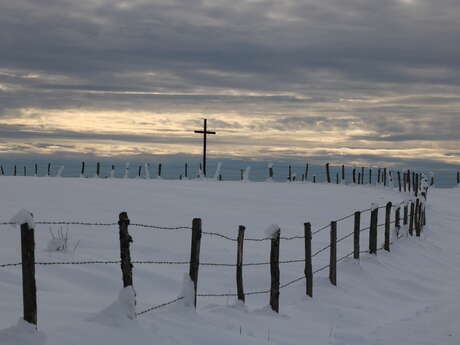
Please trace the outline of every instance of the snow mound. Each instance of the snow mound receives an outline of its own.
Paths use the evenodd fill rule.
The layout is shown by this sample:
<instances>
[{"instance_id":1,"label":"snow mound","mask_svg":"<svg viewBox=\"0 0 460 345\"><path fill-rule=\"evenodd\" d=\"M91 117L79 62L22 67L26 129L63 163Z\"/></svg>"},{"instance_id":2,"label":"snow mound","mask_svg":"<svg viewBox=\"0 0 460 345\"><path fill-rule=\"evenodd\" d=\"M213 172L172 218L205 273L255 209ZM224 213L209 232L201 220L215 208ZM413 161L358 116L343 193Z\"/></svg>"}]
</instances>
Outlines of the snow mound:
<instances>
[{"instance_id":1,"label":"snow mound","mask_svg":"<svg viewBox=\"0 0 460 345\"><path fill-rule=\"evenodd\" d=\"M20 319L16 325L2 330L0 330L0 344L5 345L42 345L46 344L46 337L44 333L37 330L36 326L29 323L22 319Z\"/></svg>"},{"instance_id":2,"label":"snow mound","mask_svg":"<svg viewBox=\"0 0 460 345\"><path fill-rule=\"evenodd\" d=\"M183 299L182 301L184 306L189 307L194 307L194 298L195 294L194 289L194 285L188 273L184 273L183 278L181 291L180 296L184 298Z\"/></svg>"},{"instance_id":3,"label":"snow mound","mask_svg":"<svg viewBox=\"0 0 460 345\"><path fill-rule=\"evenodd\" d=\"M127 322L136 318L136 313L135 306L136 304L135 299L136 295L133 287L127 287L120 290L119 295L117 300L107 307L89 318L89 321L94 321L106 325L118 327L122 326L127 323Z\"/></svg>"},{"instance_id":4,"label":"snow mound","mask_svg":"<svg viewBox=\"0 0 460 345\"><path fill-rule=\"evenodd\" d=\"M30 229L34 229L35 227L34 221L33 219L33 215L30 211L23 209L21 209L17 214L10 219L10 222L19 225L26 223L28 224Z\"/></svg>"},{"instance_id":5,"label":"snow mound","mask_svg":"<svg viewBox=\"0 0 460 345\"><path fill-rule=\"evenodd\" d=\"M274 238L276 237L278 231L280 231L280 227L276 224L271 224L265 231L265 235L266 233L267 237Z\"/></svg>"}]
</instances>

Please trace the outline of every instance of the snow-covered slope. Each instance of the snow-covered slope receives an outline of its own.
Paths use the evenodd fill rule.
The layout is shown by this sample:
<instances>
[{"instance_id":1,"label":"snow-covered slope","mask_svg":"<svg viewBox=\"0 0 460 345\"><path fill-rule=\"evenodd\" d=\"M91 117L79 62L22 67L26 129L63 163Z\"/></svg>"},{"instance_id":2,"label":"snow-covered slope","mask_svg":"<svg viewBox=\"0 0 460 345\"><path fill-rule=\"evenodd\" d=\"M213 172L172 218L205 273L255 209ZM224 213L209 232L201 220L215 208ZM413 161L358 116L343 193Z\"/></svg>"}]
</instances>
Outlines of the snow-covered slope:
<instances>
[{"instance_id":1,"label":"snow-covered slope","mask_svg":"<svg viewBox=\"0 0 460 345\"><path fill-rule=\"evenodd\" d=\"M0 336L0 344L62 344L69 345L92 344L165 344L346 344L460 344L457 319L460 313L460 274L458 240L460 190L430 190L426 231L421 238L403 238L393 243L391 254L380 250L377 256L363 254L359 262L350 258L338 263L338 287L331 286L325 270L314 276L314 299L305 297L305 282L301 280L281 291L279 315L268 309L268 294L248 296L245 306L236 303L233 297L198 298L197 312L186 299L131 320L127 315L130 295L120 291L122 286L119 264L37 266L39 335L34 333L18 320L23 312L20 267L0 268ZM409 195L373 187L314 184L259 183L109 179L77 179L2 177L0 181L0 222L6 222L22 208L32 211L36 220L63 220L116 223L119 211L127 211L131 222L167 226L191 226L192 218L202 217L204 232L215 232L235 238L239 224L246 226L246 237L266 237L265 231L273 223L280 227L282 236L303 235L303 222L311 222L313 230L356 210L369 208L372 203L400 202ZM42 261L119 260L119 248L117 227L71 225L62 229L68 234L68 252L51 252L46 249L51 238L48 225L36 225L36 258ZM133 270L138 311L174 299L188 291L184 273L189 271L187 265L137 264ZM132 256L134 260L188 261L190 257L190 230L158 230L129 226L133 237ZM234 293L236 288L234 267L200 266L198 293ZM214 236L202 236L201 262L235 263L236 243ZM0 226L0 263L20 262L20 230L7 226ZM244 266L244 284L247 291L270 288L269 266ZM269 257L269 242L245 242L245 263L267 261ZM281 241L280 260L303 259L305 243L301 240ZM289 281L303 274L303 262L281 265L281 282ZM313 237L313 251L328 245L329 235L327 228ZM352 218L338 225L338 237L353 231ZM338 258L352 250L352 237L339 244ZM313 259L314 270L328 263L328 250ZM367 248L367 235L363 231L362 250ZM368 213L363 216L362 227L368 226ZM51 226L56 234L58 226Z\"/></svg>"}]
</instances>

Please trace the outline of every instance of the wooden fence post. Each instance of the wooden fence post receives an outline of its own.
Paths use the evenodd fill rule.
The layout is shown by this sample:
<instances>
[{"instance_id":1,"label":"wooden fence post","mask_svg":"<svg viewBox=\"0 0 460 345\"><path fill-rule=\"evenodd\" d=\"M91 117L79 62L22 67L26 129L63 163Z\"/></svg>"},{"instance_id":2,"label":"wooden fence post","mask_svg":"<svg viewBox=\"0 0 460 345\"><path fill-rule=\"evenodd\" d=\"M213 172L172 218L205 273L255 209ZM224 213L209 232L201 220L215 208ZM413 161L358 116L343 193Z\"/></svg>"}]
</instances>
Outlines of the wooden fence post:
<instances>
[{"instance_id":1,"label":"wooden fence post","mask_svg":"<svg viewBox=\"0 0 460 345\"><path fill-rule=\"evenodd\" d=\"M316 175L314 175L313 178L313 183L316 183Z\"/></svg>"},{"instance_id":2,"label":"wooden fence post","mask_svg":"<svg viewBox=\"0 0 460 345\"><path fill-rule=\"evenodd\" d=\"M187 178L188 178L188 163L185 163L184 172L184 177Z\"/></svg>"},{"instance_id":3,"label":"wooden fence post","mask_svg":"<svg viewBox=\"0 0 460 345\"><path fill-rule=\"evenodd\" d=\"M130 251L130 245L133 241L132 237L129 235L128 228L130 221L126 212L121 212L119 215L119 222L118 220L119 228L120 252L121 264L123 287L133 286L133 279L131 258Z\"/></svg>"},{"instance_id":4,"label":"wooden fence post","mask_svg":"<svg viewBox=\"0 0 460 345\"><path fill-rule=\"evenodd\" d=\"M339 184L339 174L337 171L336 176L336 184Z\"/></svg>"},{"instance_id":5,"label":"wooden fence post","mask_svg":"<svg viewBox=\"0 0 460 345\"><path fill-rule=\"evenodd\" d=\"M194 286L194 303L195 309L197 304L197 292L198 276L200 256L200 247L202 231L202 223L200 218L194 218L192 224L191 252L190 267L189 274Z\"/></svg>"},{"instance_id":6,"label":"wooden fence post","mask_svg":"<svg viewBox=\"0 0 460 345\"><path fill-rule=\"evenodd\" d=\"M360 226L361 220L361 212L357 210L354 215L354 259L359 259L360 255L360 230L361 224Z\"/></svg>"},{"instance_id":7,"label":"wooden fence post","mask_svg":"<svg viewBox=\"0 0 460 345\"><path fill-rule=\"evenodd\" d=\"M414 225L414 204L411 200L410 208L410 212L409 229L409 233L412 237L413 233Z\"/></svg>"},{"instance_id":8,"label":"wooden fence post","mask_svg":"<svg viewBox=\"0 0 460 345\"><path fill-rule=\"evenodd\" d=\"M25 165L23 168L24 176L27 176L27 169Z\"/></svg>"},{"instance_id":9,"label":"wooden fence post","mask_svg":"<svg viewBox=\"0 0 460 345\"><path fill-rule=\"evenodd\" d=\"M384 168L383 179L385 188L387 185L387 168Z\"/></svg>"},{"instance_id":10,"label":"wooden fence post","mask_svg":"<svg viewBox=\"0 0 460 345\"><path fill-rule=\"evenodd\" d=\"M100 162L97 162L97 166L96 173L97 177L100 177Z\"/></svg>"},{"instance_id":11,"label":"wooden fence post","mask_svg":"<svg viewBox=\"0 0 460 345\"><path fill-rule=\"evenodd\" d=\"M38 165L39 164L35 163L35 169L34 176L38 176Z\"/></svg>"},{"instance_id":12,"label":"wooden fence post","mask_svg":"<svg viewBox=\"0 0 460 345\"><path fill-rule=\"evenodd\" d=\"M159 163L158 168L158 177L162 178L161 177L162 175L162 165L163 164Z\"/></svg>"},{"instance_id":13,"label":"wooden fence post","mask_svg":"<svg viewBox=\"0 0 460 345\"><path fill-rule=\"evenodd\" d=\"M381 182L381 168L378 168L378 179L377 180L379 185Z\"/></svg>"},{"instance_id":14,"label":"wooden fence post","mask_svg":"<svg viewBox=\"0 0 460 345\"><path fill-rule=\"evenodd\" d=\"M401 176L401 173L398 169L397 176L398 174L398 180L399 192L402 192Z\"/></svg>"},{"instance_id":15,"label":"wooden fence post","mask_svg":"<svg viewBox=\"0 0 460 345\"><path fill-rule=\"evenodd\" d=\"M420 225L421 216L420 218L421 204L419 198L416 199L415 214L415 226L416 236L419 237L420 237L421 229L420 230L421 224Z\"/></svg>"},{"instance_id":16,"label":"wooden fence post","mask_svg":"<svg viewBox=\"0 0 460 345\"><path fill-rule=\"evenodd\" d=\"M390 202L388 202L386 206L385 225L385 234L384 249L389 252L390 250L390 241L391 219L391 215L392 203Z\"/></svg>"},{"instance_id":17,"label":"wooden fence post","mask_svg":"<svg viewBox=\"0 0 460 345\"><path fill-rule=\"evenodd\" d=\"M416 174L415 177L414 189L415 197L418 197L419 187L419 174Z\"/></svg>"},{"instance_id":18,"label":"wooden fence post","mask_svg":"<svg viewBox=\"0 0 460 345\"><path fill-rule=\"evenodd\" d=\"M272 179L273 179L274 174L273 173L273 166L269 166L269 178Z\"/></svg>"},{"instance_id":19,"label":"wooden fence post","mask_svg":"<svg viewBox=\"0 0 460 345\"><path fill-rule=\"evenodd\" d=\"M326 163L326 169L327 179L327 183L331 183L330 168L329 163Z\"/></svg>"},{"instance_id":20,"label":"wooden fence post","mask_svg":"<svg viewBox=\"0 0 460 345\"><path fill-rule=\"evenodd\" d=\"M3 177L4 175L4 169L2 165L0 165L0 172Z\"/></svg>"},{"instance_id":21,"label":"wooden fence post","mask_svg":"<svg viewBox=\"0 0 460 345\"><path fill-rule=\"evenodd\" d=\"M22 265L23 296L23 317L25 321L36 326L37 324L37 307L36 292L35 269L35 252L34 229L29 227L29 223L21 224L21 243Z\"/></svg>"},{"instance_id":22,"label":"wooden fence post","mask_svg":"<svg viewBox=\"0 0 460 345\"><path fill-rule=\"evenodd\" d=\"M291 165L289 165L288 170L288 179L291 183L292 179L292 169Z\"/></svg>"},{"instance_id":23,"label":"wooden fence post","mask_svg":"<svg viewBox=\"0 0 460 345\"><path fill-rule=\"evenodd\" d=\"M240 181L243 181L244 179L244 169L240 169Z\"/></svg>"},{"instance_id":24,"label":"wooden fence post","mask_svg":"<svg viewBox=\"0 0 460 345\"><path fill-rule=\"evenodd\" d=\"M17 176L17 168L15 164L14 167L14 176Z\"/></svg>"},{"instance_id":25,"label":"wooden fence post","mask_svg":"<svg viewBox=\"0 0 460 345\"><path fill-rule=\"evenodd\" d=\"M356 168L353 168L352 174L353 180L353 184L356 184Z\"/></svg>"},{"instance_id":26,"label":"wooden fence post","mask_svg":"<svg viewBox=\"0 0 460 345\"><path fill-rule=\"evenodd\" d=\"M341 169L342 173L342 176L341 177L342 181L345 181L345 167L346 166L342 165L342 171Z\"/></svg>"},{"instance_id":27,"label":"wooden fence post","mask_svg":"<svg viewBox=\"0 0 460 345\"><path fill-rule=\"evenodd\" d=\"M306 163L305 172L305 181L308 181L309 165L310 164Z\"/></svg>"},{"instance_id":28,"label":"wooden fence post","mask_svg":"<svg viewBox=\"0 0 460 345\"><path fill-rule=\"evenodd\" d=\"M399 238L400 228L401 228L400 221L400 213L401 209L402 208L398 207L395 212L395 223L396 235L397 239Z\"/></svg>"},{"instance_id":29,"label":"wooden fence post","mask_svg":"<svg viewBox=\"0 0 460 345\"><path fill-rule=\"evenodd\" d=\"M378 216L378 212L379 210L380 209L376 208L371 211L370 227L369 234L369 253L372 254L377 254L377 244Z\"/></svg>"},{"instance_id":30,"label":"wooden fence post","mask_svg":"<svg viewBox=\"0 0 460 345\"><path fill-rule=\"evenodd\" d=\"M365 170L363 166L361 169L361 177L362 181L361 179L361 184L364 184L365 172Z\"/></svg>"},{"instance_id":31,"label":"wooden fence post","mask_svg":"<svg viewBox=\"0 0 460 345\"><path fill-rule=\"evenodd\" d=\"M305 248L305 270L304 270L306 281L306 293L309 297L313 297L313 279L311 249L312 234L311 231L311 223L304 223Z\"/></svg>"},{"instance_id":32,"label":"wooden fence post","mask_svg":"<svg viewBox=\"0 0 460 345\"><path fill-rule=\"evenodd\" d=\"M336 286L337 284L337 272L336 268L337 262L337 223L336 221L332 221L330 227L330 256L329 275L329 279L332 285Z\"/></svg>"},{"instance_id":33,"label":"wooden fence post","mask_svg":"<svg viewBox=\"0 0 460 345\"><path fill-rule=\"evenodd\" d=\"M85 167L85 162L83 161L81 165L81 171L80 176L83 177L84 177Z\"/></svg>"},{"instance_id":34,"label":"wooden fence post","mask_svg":"<svg viewBox=\"0 0 460 345\"><path fill-rule=\"evenodd\" d=\"M280 236L280 229L278 229L271 240L270 263L271 282L270 297L270 303L272 311L279 312L279 299L280 291L279 293L280 281L279 258Z\"/></svg>"},{"instance_id":35,"label":"wooden fence post","mask_svg":"<svg viewBox=\"0 0 460 345\"><path fill-rule=\"evenodd\" d=\"M237 263L236 272L237 292L238 300L244 303L245 301L244 289L243 280L243 253L244 241L245 227L242 225L240 225L238 230L237 245Z\"/></svg>"}]
</instances>

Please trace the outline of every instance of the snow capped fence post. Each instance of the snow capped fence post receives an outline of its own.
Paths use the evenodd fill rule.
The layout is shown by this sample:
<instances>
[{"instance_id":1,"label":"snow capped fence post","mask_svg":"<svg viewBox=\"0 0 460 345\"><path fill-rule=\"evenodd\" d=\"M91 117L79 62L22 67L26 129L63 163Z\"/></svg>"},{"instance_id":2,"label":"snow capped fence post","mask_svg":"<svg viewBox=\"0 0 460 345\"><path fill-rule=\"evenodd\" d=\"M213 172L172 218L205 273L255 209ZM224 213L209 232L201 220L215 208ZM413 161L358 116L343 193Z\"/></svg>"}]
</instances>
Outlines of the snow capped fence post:
<instances>
[{"instance_id":1,"label":"snow capped fence post","mask_svg":"<svg viewBox=\"0 0 460 345\"><path fill-rule=\"evenodd\" d=\"M337 284L337 272L336 268L337 262L337 223L336 221L332 221L330 227L330 256L329 275L329 279L332 285L336 286Z\"/></svg>"},{"instance_id":2,"label":"snow capped fence post","mask_svg":"<svg viewBox=\"0 0 460 345\"><path fill-rule=\"evenodd\" d=\"M23 317L25 321L36 326L37 324L37 310L36 291L35 268L35 251L34 230L33 217L31 213L25 210L21 210L12 220L13 223L20 224L21 234L21 244L22 266L23 298Z\"/></svg>"},{"instance_id":3,"label":"snow capped fence post","mask_svg":"<svg viewBox=\"0 0 460 345\"><path fill-rule=\"evenodd\" d=\"M195 309L197 304L197 291L198 277L199 265L200 247L202 231L202 223L200 218L194 218L192 222L192 227L191 250L191 254L189 274L194 286L194 303Z\"/></svg>"},{"instance_id":4,"label":"snow capped fence post","mask_svg":"<svg viewBox=\"0 0 460 345\"><path fill-rule=\"evenodd\" d=\"M356 211L354 215L354 252L353 250L354 256L353 254L354 259L359 259L360 255L360 241L361 213L360 211Z\"/></svg>"},{"instance_id":5,"label":"snow capped fence post","mask_svg":"<svg viewBox=\"0 0 460 345\"><path fill-rule=\"evenodd\" d=\"M413 202L411 200L410 207L410 212L409 229L409 233L412 237L413 234L414 224L414 206L415 206Z\"/></svg>"},{"instance_id":6,"label":"snow capped fence post","mask_svg":"<svg viewBox=\"0 0 460 345\"><path fill-rule=\"evenodd\" d=\"M279 311L279 299L280 291L279 293L280 281L279 259L280 237L280 228L276 226L276 231L274 226L272 226L271 240L270 263L271 282L270 299L270 305L272 310L278 313Z\"/></svg>"},{"instance_id":7,"label":"snow capped fence post","mask_svg":"<svg viewBox=\"0 0 460 345\"><path fill-rule=\"evenodd\" d=\"M120 250L121 266L123 283L123 287L133 286L132 267L130 251L130 245L133 241L131 236L129 235L128 228L130 221L126 212L121 212L119 215L119 222L118 220L119 228Z\"/></svg>"},{"instance_id":8,"label":"snow capped fence post","mask_svg":"<svg viewBox=\"0 0 460 345\"><path fill-rule=\"evenodd\" d=\"M304 270L306 281L306 293L309 297L313 297L313 279L312 264L312 260L311 243L312 239L311 224L309 223L304 223L305 250L305 270Z\"/></svg>"},{"instance_id":9,"label":"snow capped fence post","mask_svg":"<svg viewBox=\"0 0 460 345\"><path fill-rule=\"evenodd\" d=\"M385 223L385 234L384 249L389 252L390 250L390 243L391 217L392 203L390 202L388 202L386 206Z\"/></svg>"},{"instance_id":10,"label":"snow capped fence post","mask_svg":"<svg viewBox=\"0 0 460 345\"><path fill-rule=\"evenodd\" d=\"M237 292L238 300L244 303L245 301L244 289L243 280L243 255L244 239L245 227L242 225L240 225L238 230L237 245L237 261L236 274L237 288Z\"/></svg>"},{"instance_id":11,"label":"snow capped fence post","mask_svg":"<svg viewBox=\"0 0 460 345\"><path fill-rule=\"evenodd\" d=\"M327 183L331 183L330 168L329 163L326 163L326 171L327 179Z\"/></svg>"},{"instance_id":12,"label":"snow capped fence post","mask_svg":"<svg viewBox=\"0 0 460 345\"><path fill-rule=\"evenodd\" d=\"M371 213L370 225L369 236L369 253L372 254L377 254L377 244L378 214L379 209L374 204Z\"/></svg>"}]
</instances>

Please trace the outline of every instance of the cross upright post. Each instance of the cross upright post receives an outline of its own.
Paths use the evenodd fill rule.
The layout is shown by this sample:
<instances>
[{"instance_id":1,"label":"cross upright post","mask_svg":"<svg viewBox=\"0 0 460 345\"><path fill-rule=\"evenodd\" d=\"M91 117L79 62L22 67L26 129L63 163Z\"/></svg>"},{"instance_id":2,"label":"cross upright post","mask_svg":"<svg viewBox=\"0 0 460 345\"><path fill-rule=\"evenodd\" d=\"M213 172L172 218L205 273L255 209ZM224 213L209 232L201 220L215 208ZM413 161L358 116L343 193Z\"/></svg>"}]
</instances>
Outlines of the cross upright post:
<instances>
[{"instance_id":1,"label":"cross upright post","mask_svg":"<svg viewBox=\"0 0 460 345\"><path fill-rule=\"evenodd\" d=\"M204 130L195 130L194 133L204 134L203 135L203 173L205 177L206 175L206 159L207 139L207 134L216 134L216 132L207 130L207 119L204 119Z\"/></svg>"}]
</instances>

